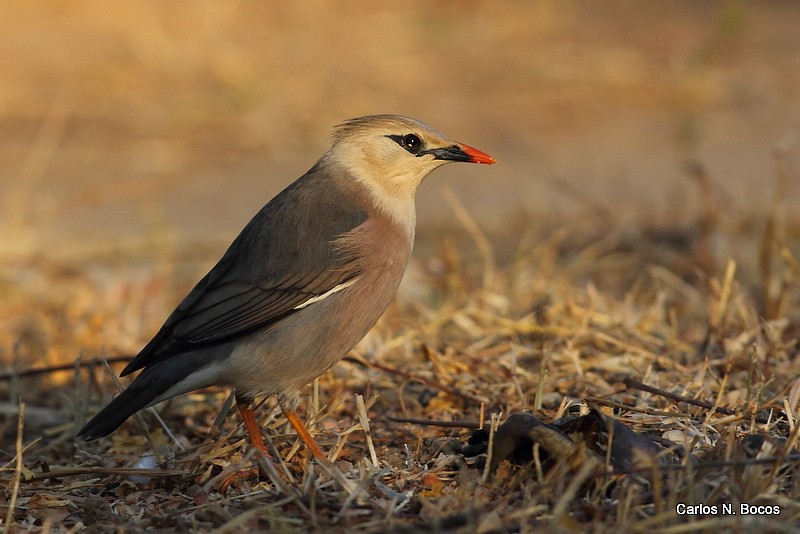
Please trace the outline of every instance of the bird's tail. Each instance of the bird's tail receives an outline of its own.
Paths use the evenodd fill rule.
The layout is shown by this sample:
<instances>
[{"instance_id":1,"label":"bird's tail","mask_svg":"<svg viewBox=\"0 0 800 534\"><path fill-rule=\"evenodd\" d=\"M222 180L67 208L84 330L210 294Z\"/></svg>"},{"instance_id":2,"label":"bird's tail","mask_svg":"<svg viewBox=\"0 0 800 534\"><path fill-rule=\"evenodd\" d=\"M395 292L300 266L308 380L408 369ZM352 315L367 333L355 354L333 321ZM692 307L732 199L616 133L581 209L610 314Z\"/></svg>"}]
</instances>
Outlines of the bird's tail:
<instances>
[{"instance_id":1,"label":"bird's tail","mask_svg":"<svg viewBox=\"0 0 800 534\"><path fill-rule=\"evenodd\" d=\"M220 383L224 360L230 353L230 348L224 344L211 350L207 349L191 353L184 353L178 358L173 357L145 368L129 386L80 429L76 436L89 441L109 435L133 414L142 409L180 394Z\"/></svg>"},{"instance_id":2,"label":"bird's tail","mask_svg":"<svg viewBox=\"0 0 800 534\"><path fill-rule=\"evenodd\" d=\"M94 440L108 435L118 428L122 423L135 413L151 404L158 392L146 384L138 385L135 380L130 386L116 397L80 429L76 436L88 441Z\"/></svg>"}]
</instances>

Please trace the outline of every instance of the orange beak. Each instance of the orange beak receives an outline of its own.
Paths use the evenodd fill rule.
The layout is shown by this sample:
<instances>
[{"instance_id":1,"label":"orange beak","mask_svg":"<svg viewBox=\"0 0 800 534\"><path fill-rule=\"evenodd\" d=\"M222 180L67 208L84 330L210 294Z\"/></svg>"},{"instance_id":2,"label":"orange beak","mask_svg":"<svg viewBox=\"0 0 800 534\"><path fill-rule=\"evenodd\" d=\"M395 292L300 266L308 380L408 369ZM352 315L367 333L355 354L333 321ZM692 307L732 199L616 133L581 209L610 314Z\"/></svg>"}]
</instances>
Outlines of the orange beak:
<instances>
[{"instance_id":1,"label":"orange beak","mask_svg":"<svg viewBox=\"0 0 800 534\"><path fill-rule=\"evenodd\" d=\"M459 146L463 152L469 156L468 162L473 163L486 164L490 165L496 163L493 157L479 150L459 142Z\"/></svg>"}]
</instances>

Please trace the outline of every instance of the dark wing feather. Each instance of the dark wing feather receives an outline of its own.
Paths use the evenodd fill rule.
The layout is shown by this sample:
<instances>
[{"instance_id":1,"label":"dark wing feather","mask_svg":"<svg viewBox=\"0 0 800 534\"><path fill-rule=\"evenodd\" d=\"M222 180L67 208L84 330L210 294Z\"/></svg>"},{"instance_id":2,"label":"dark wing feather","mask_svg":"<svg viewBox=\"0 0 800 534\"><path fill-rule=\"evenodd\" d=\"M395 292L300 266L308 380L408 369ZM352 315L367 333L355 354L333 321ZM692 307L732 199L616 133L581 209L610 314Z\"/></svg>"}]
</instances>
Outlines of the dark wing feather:
<instances>
[{"instance_id":1,"label":"dark wing feather","mask_svg":"<svg viewBox=\"0 0 800 534\"><path fill-rule=\"evenodd\" d=\"M316 167L273 199L251 220L218 263L193 289L170 316L157 334L122 372L123 376L177 354L221 343L274 323L297 311L297 306L350 280L360 273L360 262L354 254L338 244L337 240L363 223L368 215L355 203L357 195L347 189L352 182L324 177L323 172Z\"/></svg>"}]
</instances>

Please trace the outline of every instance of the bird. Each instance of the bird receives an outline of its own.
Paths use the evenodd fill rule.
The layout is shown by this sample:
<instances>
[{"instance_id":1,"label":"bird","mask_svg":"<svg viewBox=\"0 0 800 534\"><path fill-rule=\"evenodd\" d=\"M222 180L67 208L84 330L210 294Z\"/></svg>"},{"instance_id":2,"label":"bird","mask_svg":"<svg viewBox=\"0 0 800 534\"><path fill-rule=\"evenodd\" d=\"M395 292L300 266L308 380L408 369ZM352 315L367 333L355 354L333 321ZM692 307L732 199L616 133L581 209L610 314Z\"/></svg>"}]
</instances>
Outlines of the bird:
<instances>
[{"instance_id":1,"label":"bird","mask_svg":"<svg viewBox=\"0 0 800 534\"><path fill-rule=\"evenodd\" d=\"M348 119L334 128L331 146L309 170L266 204L243 229L218 262L173 310L157 333L123 369L121 377L140 371L136 378L78 431L77 437L90 441L109 435L136 412L181 394L212 386L231 387L251 445L269 457L251 406L257 398L276 396L281 411L314 457L323 461L326 457L295 411L298 391L343 358L369 331L389 305L401 281L412 251L416 224L415 194L419 185L430 172L449 162L495 164L493 157L463 143L455 142L424 122L406 116L383 114Z\"/></svg>"}]
</instances>

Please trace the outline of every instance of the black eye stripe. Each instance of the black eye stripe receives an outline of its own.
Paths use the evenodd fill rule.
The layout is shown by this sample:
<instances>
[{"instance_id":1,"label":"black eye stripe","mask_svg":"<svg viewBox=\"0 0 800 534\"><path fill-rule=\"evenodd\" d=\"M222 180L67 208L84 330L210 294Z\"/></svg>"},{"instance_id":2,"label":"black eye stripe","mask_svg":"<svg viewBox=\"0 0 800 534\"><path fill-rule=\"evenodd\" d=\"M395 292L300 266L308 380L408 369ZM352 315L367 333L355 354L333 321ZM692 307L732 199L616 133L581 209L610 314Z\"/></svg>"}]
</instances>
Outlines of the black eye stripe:
<instances>
[{"instance_id":1,"label":"black eye stripe","mask_svg":"<svg viewBox=\"0 0 800 534\"><path fill-rule=\"evenodd\" d=\"M424 144L420 137L413 133L409 133L404 135L388 135L388 137L393 140L410 153L418 156L424 147Z\"/></svg>"}]
</instances>

